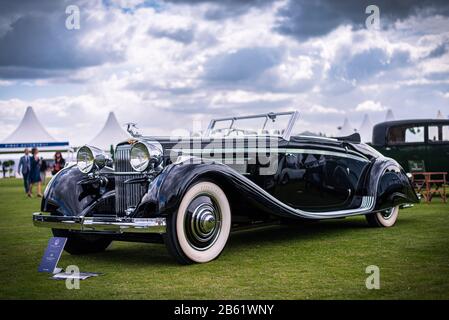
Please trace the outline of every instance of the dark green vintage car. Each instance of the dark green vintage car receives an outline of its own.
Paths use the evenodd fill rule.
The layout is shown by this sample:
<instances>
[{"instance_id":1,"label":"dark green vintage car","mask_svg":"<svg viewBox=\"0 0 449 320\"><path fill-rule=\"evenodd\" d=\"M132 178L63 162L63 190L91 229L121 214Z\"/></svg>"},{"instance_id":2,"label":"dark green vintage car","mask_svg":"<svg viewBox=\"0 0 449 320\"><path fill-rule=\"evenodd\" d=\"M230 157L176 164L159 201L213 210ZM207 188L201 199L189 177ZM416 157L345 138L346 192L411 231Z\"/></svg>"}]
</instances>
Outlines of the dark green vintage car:
<instances>
[{"instance_id":1,"label":"dark green vintage car","mask_svg":"<svg viewBox=\"0 0 449 320\"><path fill-rule=\"evenodd\" d=\"M449 172L449 120L441 119L416 119L412 120L391 121L380 123L374 126L373 131L373 141L372 146L386 156L393 158L400 163L407 172L425 171L430 172Z\"/></svg>"}]
</instances>

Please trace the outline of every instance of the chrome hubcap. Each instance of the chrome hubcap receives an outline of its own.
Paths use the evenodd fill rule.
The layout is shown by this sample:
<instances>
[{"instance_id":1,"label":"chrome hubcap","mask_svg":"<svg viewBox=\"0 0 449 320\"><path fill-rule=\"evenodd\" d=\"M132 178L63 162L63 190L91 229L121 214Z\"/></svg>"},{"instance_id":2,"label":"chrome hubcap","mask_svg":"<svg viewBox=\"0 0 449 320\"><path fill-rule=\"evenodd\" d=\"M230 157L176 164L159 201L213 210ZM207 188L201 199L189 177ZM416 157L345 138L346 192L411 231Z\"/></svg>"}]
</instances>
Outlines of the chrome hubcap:
<instances>
[{"instance_id":1,"label":"chrome hubcap","mask_svg":"<svg viewBox=\"0 0 449 320\"><path fill-rule=\"evenodd\" d=\"M208 233L212 231L215 228L216 224L215 215L214 217L213 213L208 212L202 216L201 219L200 224L200 228L203 232Z\"/></svg>"},{"instance_id":2,"label":"chrome hubcap","mask_svg":"<svg viewBox=\"0 0 449 320\"><path fill-rule=\"evenodd\" d=\"M221 227L221 213L219 207L214 199L211 195L200 195L192 200L187 209L184 221L184 230L189 244L194 248L198 250L205 250L212 246L218 237Z\"/></svg>"},{"instance_id":3,"label":"chrome hubcap","mask_svg":"<svg viewBox=\"0 0 449 320\"><path fill-rule=\"evenodd\" d=\"M391 208L386 210L382 212L381 213L381 214L383 218L383 219L387 220L391 218L394 212L395 208Z\"/></svg>"}]
</instances>

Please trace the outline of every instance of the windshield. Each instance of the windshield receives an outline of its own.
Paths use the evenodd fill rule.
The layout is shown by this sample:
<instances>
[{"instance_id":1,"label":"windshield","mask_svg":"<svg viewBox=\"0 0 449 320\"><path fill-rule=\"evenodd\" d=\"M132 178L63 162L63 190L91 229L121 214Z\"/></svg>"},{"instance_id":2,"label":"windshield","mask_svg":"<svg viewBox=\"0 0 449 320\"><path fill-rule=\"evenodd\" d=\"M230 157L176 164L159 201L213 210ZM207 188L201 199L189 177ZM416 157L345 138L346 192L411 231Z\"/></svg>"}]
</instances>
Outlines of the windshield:
<instances>
[{"instance_id":1,"label":"windshield","mask_svg":"<svg viewBox=\"0 0 449 320\"><path fill-rule=\"evenodd\" d=\"M243 136L260 135L281 136L287 139L290 137L291 130L298 116L298 112L284 112L282 113L270 113L250 116L215 119L211 120L208 129L204 135L208 137L230 137Z\"/></svg>"}]
</instances>

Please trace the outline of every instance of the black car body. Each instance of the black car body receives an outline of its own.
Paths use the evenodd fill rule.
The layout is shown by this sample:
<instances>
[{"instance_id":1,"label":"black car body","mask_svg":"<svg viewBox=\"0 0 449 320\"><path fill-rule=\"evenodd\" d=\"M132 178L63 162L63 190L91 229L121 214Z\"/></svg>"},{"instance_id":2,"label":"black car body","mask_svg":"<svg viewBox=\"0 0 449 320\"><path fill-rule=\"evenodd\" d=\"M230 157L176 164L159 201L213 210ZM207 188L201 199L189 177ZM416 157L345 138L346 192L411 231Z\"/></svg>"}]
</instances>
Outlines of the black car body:
<instances>
[{"instance_id":1,"label":"black car body","mask_svg":"<svg viewBox=\"0 0 449 320\"><path fill-rule=\"evenodd\" d=\"M103 153L91 148L92 157L86 149L78 152L78 165L69 165L50 181L43 199L41 212L33 215L34 225L52 227L54 234L70 238L66 250L72 253L103 251L112 240L152 242L164 241L172 254L182 263L207 262L217 257L223 249L231 229L241 226L249 226L264 222L293 219L300 220L315 220L339 218L355 215L365 215L370 225L387 227L393 225L396 220L399 208L419 201L404 170L394 159L386 158L369 146L361 143L358 134L343 138L334 139L315 137L295 136L290 134L298 115L297 111L213 120L203 136L178 139L155 137L144 137L134 133L135 138L117 145L113 164ZM236 127L236 120L259 118L264 122L262 129L255 131ZM267 126L283 116L290 118L284 130L264 130ZM91 164L93 168L83 174L80 170ZM216 125L224 122L231 123L220 130ZM146 166L144 171L135 171L141 164Z\"/></svg>"}]
</instances>

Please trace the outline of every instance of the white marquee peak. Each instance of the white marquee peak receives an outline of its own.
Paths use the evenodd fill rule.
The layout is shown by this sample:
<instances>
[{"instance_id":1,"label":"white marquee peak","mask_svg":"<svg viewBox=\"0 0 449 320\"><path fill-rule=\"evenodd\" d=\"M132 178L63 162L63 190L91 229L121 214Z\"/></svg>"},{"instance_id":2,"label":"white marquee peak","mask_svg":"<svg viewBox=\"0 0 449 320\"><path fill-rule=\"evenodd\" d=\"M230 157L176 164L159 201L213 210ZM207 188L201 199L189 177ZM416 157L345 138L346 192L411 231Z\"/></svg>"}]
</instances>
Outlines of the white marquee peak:
<instances>
[{"instance_id":1,"label":"white marquee peak","mask_svg":"<svg viewBox=\"0 0 449 320\"><path fill-rule=\"evenodd\" d=\"M386 114L385 121L394 121L395 119L395 117L392 110L390 109L388 109Z\"/></svg>"},{"instance_id":2,"label":"white marquee peak","mask_svg":"<svg viewBox=\"0 0 449 320\"><path fill-rule=\"evenodd\" d=\"M102 129L89 144L96 147L103 149L101 150L109 151L111 145L115 145L120 142L121 142L130 138L129 134L120 126L118 121L114 113L115 112L109 112L107 119L103 128Z\"/></svg>"},{"instance_id":3,"label":"white marquee peak","mask_svg":"<svg viewBox=\"0 0 449 320\"><path fill-rule=\"evenodd\" d=\"M362 121L361 125L358 131L361 137L362 142L371 142L372 138L372 130L373 126L369 116L368 114L365 114Z\"/></svg>"},{"instance_id":4,"label":"white marquee peak","mask_svg":"<svg viewBox=\"0 0 449 320\"><path fill-rule=\"evenodd\" d=\"M350 135L354 133L354 130L352 126L349 122L348 118L346 117L344 120L344 122L340 129L339 134L341 136L346 136Z\"/></svg>"},{"instance_id":5,"label":"white marquee peak","mask_svg":"<svg viewBox=\"0 0 449 320\"><path fill-rule=\"evenodd\" d=\"M56 139L49 134L43 126L37 117L32 107L28 106L24 115L20 123L14 132L11 133L8 137L3 140L3 143L35 143L52 142L56 142Z\"/></svg>"}]
</instances>

